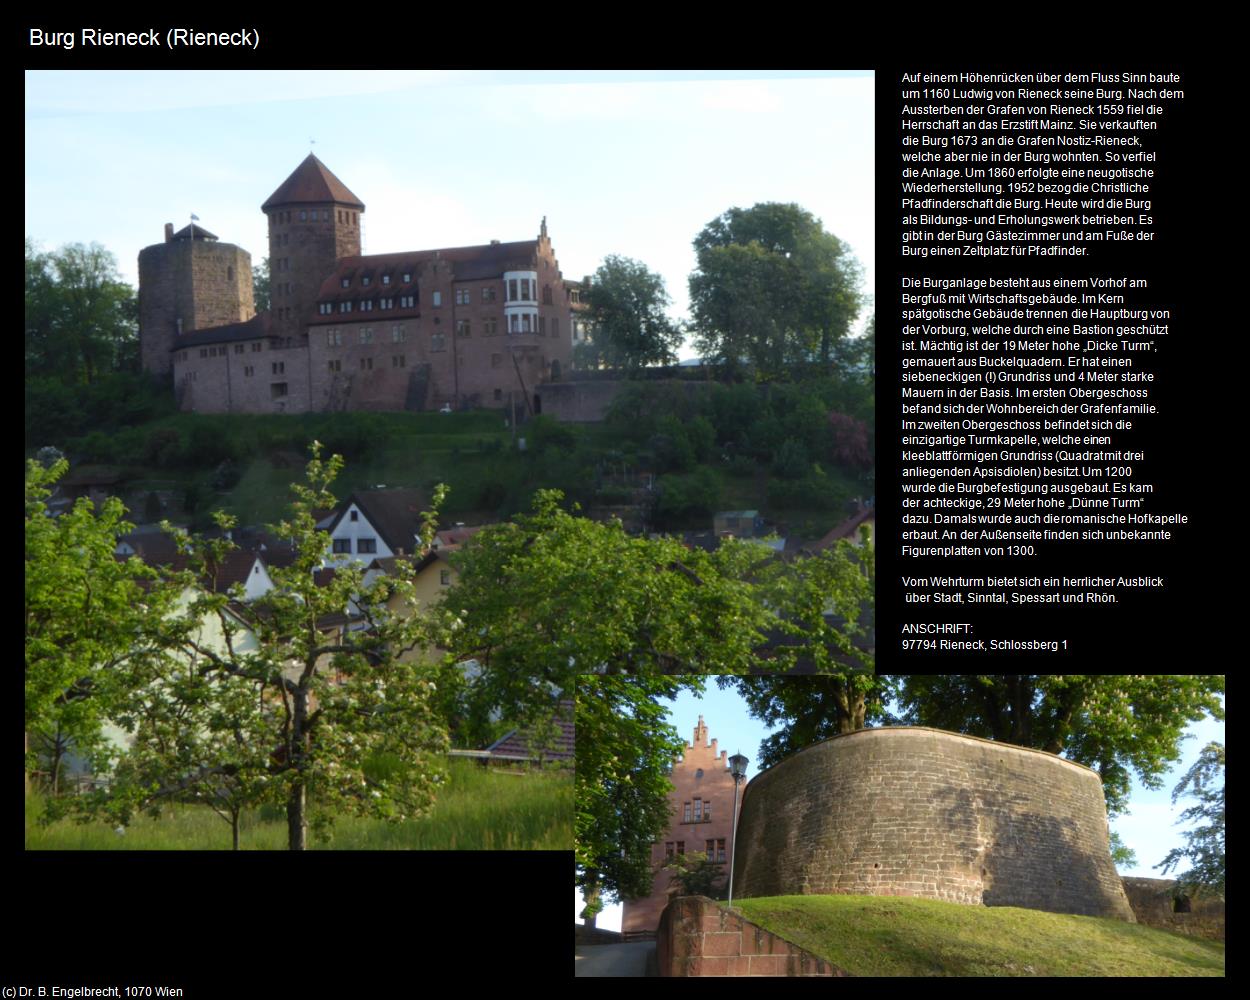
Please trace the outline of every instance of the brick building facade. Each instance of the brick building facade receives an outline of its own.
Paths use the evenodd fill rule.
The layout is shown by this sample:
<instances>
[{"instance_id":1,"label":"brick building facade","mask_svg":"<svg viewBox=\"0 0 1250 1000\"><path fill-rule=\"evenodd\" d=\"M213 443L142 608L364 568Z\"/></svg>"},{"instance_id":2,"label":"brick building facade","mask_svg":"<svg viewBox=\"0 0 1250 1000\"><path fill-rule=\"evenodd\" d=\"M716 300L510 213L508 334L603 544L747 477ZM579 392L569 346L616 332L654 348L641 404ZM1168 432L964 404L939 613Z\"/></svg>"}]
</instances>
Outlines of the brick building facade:
<instances>
[{"instance_id":1,"label":"brick building facade","mask_svg":"<svg viewBox=\"0 0 1250 1000\"><path fill-rule=\"evenodd\" d=\"M578 286L563 279L543 220L536 240L363 256L360 235L364 203L311 154L261 206L269 220L270 309L257 315L253 306L250 255L193 225L176 234L167 225L165 241L140 252L140 338L144 369L173 377L181 408L192 411L257 413L353 410L412 410L515 406L518 411L541 411L540 386L566 372L571 359Z\"/></svg>"},{"instance_id":2,"label":"brick building facade","mask_svg":"<svg viewBox=\"0 0 1250 1000\"><path fill-rule=\"evenodd\" d=\"M649 897L623 902L622 932L653 932L658 927L661 915L669 900L669 877L660 867L674 854L706 853L722 864L727 878L732 849L733 828L734 782L730 773L727 751L718 749L716 739L708 740L708 728L699 715L692 742L674 763L670 778L674 787L670 795L671 826L665 836L652 846L652 864L657 873ZM742 799L743 784L738 793L739 807Z\"/></svg>"}]
</instances>

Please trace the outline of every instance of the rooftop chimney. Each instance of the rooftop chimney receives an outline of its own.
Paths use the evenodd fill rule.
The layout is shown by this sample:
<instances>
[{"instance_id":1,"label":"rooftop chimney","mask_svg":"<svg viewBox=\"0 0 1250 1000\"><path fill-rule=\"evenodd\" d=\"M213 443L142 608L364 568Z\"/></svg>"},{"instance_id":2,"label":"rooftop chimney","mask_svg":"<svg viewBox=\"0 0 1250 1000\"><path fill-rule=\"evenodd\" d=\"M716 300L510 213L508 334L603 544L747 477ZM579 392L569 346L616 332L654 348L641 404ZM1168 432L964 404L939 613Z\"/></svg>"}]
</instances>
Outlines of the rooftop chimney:
<instances>
[{"instance_id":1,"label":"rooftop chimney","mask_svg":"<svg viewBox=\"0 0 1250 1000\"><path fill-rule=\"evenodd\" d=\"M165 243L172 242L174 229L173 228L173 224L167 222L164 227Z\"/></svg>"}]
</instances>

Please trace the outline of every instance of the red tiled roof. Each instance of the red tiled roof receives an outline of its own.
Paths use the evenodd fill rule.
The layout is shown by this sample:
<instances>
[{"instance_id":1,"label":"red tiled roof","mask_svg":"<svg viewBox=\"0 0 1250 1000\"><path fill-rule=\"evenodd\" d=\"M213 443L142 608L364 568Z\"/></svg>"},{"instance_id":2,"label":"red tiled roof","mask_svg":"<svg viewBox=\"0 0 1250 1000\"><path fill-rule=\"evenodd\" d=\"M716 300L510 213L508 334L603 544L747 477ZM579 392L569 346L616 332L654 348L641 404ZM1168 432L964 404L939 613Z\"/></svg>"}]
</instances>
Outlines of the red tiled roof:
<instances>
[{"instance_id":1,"label":"red tiled roof","mask_svg":"<svg viewBox=\"0 0 1250 1000\"><path fill-rule=\"evenodd\" d=\"M270 208L288 204L303 203L321 203L330 202L347 205L363 210L365 205L330 171L313 154L309 155L266 201L262 206L262 211L267 212Z\"/></svg>"},{"instance_id":2,"label":"red tiled roof","mask_svg":"<svg viewBox=\"0 0 1250 1000\"><path fill-rule=\"evenodd\" d=\"M547 760L572 760L575 752L575 736L572 701L561 701L556 719L557 731L551 744L546 747L531 747L525 731L518 729L513 730L487 748L492 755L507 756L536 757L540 755Z\"/></svg>"}]
</instances>

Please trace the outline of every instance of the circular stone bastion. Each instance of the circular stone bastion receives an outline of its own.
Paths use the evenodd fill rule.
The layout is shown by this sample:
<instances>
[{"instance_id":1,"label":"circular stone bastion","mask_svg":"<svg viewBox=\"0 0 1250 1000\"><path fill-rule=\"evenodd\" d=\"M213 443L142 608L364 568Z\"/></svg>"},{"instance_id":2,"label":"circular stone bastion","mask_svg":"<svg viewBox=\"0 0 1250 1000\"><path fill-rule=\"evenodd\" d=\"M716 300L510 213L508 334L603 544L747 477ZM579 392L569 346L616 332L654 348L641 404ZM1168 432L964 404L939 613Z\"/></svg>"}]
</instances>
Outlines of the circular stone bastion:
<instances>
[{"instance_id":1,"label":"circular stone bastion","mask_svg":"<svg viewBox=\"0 0 1250 1000\"><path fill-rule=\"evenodd\" d=\"M1045 752L928 728L887 727L861 730L810 746L756 776L744 790L737 836L734 884L736 897L812 894L850 894L915 896L985 906L1007 906L1135 920L1110 856L1106 810L1100 777L1090 769Z\"/></svg>"}]
</instances>

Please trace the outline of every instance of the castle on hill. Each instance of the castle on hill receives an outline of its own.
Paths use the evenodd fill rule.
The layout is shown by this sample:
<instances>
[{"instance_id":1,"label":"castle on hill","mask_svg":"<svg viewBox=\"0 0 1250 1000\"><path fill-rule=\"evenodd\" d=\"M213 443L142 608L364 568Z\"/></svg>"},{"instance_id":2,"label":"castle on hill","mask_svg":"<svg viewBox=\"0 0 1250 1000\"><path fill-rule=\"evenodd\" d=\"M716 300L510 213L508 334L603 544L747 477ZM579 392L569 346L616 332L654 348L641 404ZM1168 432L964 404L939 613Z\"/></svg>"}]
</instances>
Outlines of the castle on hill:
<instances>
[{"instance_id":1,"label":"castle on hill","mask_svg":"<svg viewBox=\"0 0 1250 1000\"><path fill-rule=\"evenodd\" d=\"M177 232L167 223L164 242L144 248L139 255L140 346L144 370L172 377L181 409L206 413L256 413L355 410L425 410L508 406L538 412L542 402L535 389L568 370L574 340L584 336L578 283L564 282L543 220L536 240L371 255L361 254L361 218L366 206L311 153L262 205L269 231L270 309L258 313L254 305L251 255L193 223Z\"/></svg>"}]
</instances>

